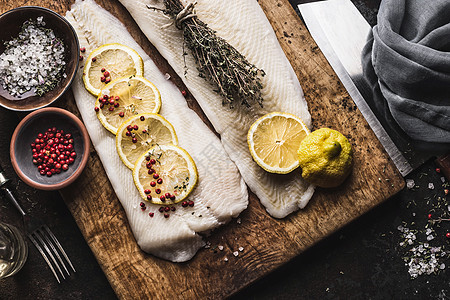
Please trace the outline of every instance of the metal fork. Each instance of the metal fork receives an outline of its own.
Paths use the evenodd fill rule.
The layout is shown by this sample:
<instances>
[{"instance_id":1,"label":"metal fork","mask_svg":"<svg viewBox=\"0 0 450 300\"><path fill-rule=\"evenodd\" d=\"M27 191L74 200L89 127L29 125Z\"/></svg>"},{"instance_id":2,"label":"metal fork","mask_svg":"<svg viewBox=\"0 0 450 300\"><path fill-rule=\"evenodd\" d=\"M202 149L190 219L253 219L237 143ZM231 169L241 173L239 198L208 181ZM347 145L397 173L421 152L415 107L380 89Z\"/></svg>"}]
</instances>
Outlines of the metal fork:
<instances>
[{"instance_id":1,"label":"metal fork","mask_svg":"<svg viewBox=\"0 0 450 300\"><path fill-rule=\"evenodd\" d=\"M48 227L47 225L37 218L26 214L15 198L11 191L7 185L8 180L4 175L4 173L0 165L0 188L4 191L7 198L19 211L22 214L23 220L27 230L27 236L38 250L46 262L53 273L59 284L61 282L60 275L62 279L66 279L65 273L69 277L70 275L66 262L74 272L76 272L72 263L58 240Z\"/></svg>"}]
</instances>

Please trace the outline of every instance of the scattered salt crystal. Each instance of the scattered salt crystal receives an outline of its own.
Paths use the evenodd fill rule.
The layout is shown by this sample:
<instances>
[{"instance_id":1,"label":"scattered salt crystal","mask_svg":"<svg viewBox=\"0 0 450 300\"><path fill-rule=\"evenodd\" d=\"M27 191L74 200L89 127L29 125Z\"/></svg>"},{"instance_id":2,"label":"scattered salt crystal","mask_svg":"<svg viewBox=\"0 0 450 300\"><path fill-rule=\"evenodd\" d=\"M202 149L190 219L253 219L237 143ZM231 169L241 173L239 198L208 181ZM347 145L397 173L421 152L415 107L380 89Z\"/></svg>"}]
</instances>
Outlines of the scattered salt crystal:
<instances>
[{"instance_id":1,"label":"scattered salt crystal","mask_svg":"<svg viewBox=\"0 0 450 300\"><path fill-rule=\"evenodd\" d=\"M442 270L445 269L445 264L443 263L438 267Z\"/></svg>"},{"instance_id":2,"label":"scattered salt crystal","mask_svg":"<svg viewBox=\"0 0 450 300\"><path fill-rule=\"evenodd\" d=\"M427 241L430 241L434 239L434 236L432 235L428 235L427 237Z\"/></svg>"},{"instance_id":3,"label":"scattered salt crystal","mask_svg":"<svg viewBox=\"0 0 450 300\"><path fill-rule=\"evenodd\" d=\"M166 73L165 74L164 76L165 80L169 80L171 78L170 74Z\"/></svg>"},{"instance_id":4,"label":"scattered salt crystal","mask_svg":"<svg viewBox=\"0 0 450 300\"><path fill-rule=\"evenodd\" d=\"M432 190L434 189L434 184L433 183L429 183L428 186L429 189Z\"/></svg>"},{"instance_id":5,"label":"scattered salt crystal","mask_svg":"<svg viewBox=\"0 0 450 300\"><path fill-rule=\"evenodd\" d=\"M239 252L238 251L234 251L233 254L236 258L239 254Z\"/></svg>"},{"instance_id":6,"label":"scattered salt crystal","mask_svg":"<svg viewBox=\"0 0 450 300\"><path fill-rule=\"evenodd\" d=\"M226 256L224 259L225 262L228 262L228 258Z\"/></svg>"},{"instance_id":7,"label":"scattered salt crystal","mask_svg":"<svg viewBox=\"0 0 450 300\"><path fill-rule=\"evenodd\" d=\"M406 179L406 184L408 189L410 189L414 188L415 184L414 180L412 179Z\"/></svg>"},{"instance_id":8,"label":"scattered salt crystal","mask_svg":"<svg viewBox=\"0 0 450 300\"><path fill-rule=\"evenodd\" d=\"M241 252L245 249L242 247L240 247L237 249Z\"/></svg>"},{"instance_id":9,"label":"scattered salt crystal","mask_svg":"<svg viewBox=\"0 0 450 300\"><path fill-rule=\"evenodd\" d=\"M219 245L218 248L220 251L223 251L224 247L221 245Z\"/></svg>"},{"instance_id":10,"label":"scattered salt crystal","mask_svg":"<svg viewBox=\"0 0 450 300\"><path fill-rule=\"evenodd\" d=\"M238 218L236 222L237 224L241 224L242 223L241 218Z\"/></svg>"},{"instance_id":11,"label":"scattered salt crystal","mask_svg":"<svg viewBox=\"0 0 450 300\"><path fill-rule=\"evenodd\" d=\"M211 243L209 241L205 243L207 244L204 246L205 249L209 249L211 247Z\"/></svg>"}]
</instances>

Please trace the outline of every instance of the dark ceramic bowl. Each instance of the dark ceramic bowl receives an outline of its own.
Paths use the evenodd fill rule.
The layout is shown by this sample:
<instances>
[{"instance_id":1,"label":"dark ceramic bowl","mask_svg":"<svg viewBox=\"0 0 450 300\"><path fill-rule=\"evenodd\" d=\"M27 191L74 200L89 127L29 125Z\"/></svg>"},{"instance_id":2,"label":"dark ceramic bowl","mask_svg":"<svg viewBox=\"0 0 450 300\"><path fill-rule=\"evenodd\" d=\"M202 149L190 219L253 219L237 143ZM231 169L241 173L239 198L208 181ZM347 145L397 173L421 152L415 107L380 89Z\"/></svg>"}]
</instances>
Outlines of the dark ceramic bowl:
<instances>
[{"instance_id":1,"label":"dark ceramic bowl","mask_svg":"<svg viewBox=\"0 0 450 300\"><path fill-rule=\"evenodd\" d=\"M73 114L63 109L53 107L49 107L32 112L23 119L16 128L13 134L10 146L10 151L11 161L14 168L19 177L26 183L35 188L43 190L54 190L63 188L72 183L82 172L87 162L89 154L89 137L86 129L82 122ZM33 164L32 150L31 145L35 140L39 133L45 133L47 129L55 127L63 131L71 134L74 141L73 145L77 154L74 163L70 165L68 170L48 177L39 173L37 166Z\"/></svg>"},{"instance_id":2,"label":"dark ceramic bowl","mask_svg":"<svg viewBox=\"0 0 450 300\"><path fill-rule=\"evenodd\" d=\"M53 30L56 36L62 40L65 46L65 59L66 66L65 70L66 78L62 78L56 87L42 96L35 95L33 91L24 93L20 98L12 96L0 86L0 105L11 110L20 111L29 111L44 107L61 97L70 86L77 71L79 60L79 44L77 36L74 30L68 21L64 18L51 10L45 8L34 6L26 6L10 10L0 16L0 53L5 52L5 47L4 43L17 37L24 22L31 19L34 20L42 16L45 23L45 27Z\"/></svg>"}]
</instances>

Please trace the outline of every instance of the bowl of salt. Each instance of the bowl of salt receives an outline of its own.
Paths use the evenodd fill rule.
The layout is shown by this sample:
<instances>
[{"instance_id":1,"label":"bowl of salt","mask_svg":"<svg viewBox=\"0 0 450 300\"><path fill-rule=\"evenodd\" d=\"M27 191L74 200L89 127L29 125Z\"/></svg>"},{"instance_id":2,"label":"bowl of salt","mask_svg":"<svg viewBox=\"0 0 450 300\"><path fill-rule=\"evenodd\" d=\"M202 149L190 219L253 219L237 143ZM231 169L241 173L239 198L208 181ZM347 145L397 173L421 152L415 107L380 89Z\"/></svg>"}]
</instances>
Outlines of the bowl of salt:
<instances>
[{"instance_id":1,"label":"bowl of salt","mask_svg":"<svg viewBox=\"0 0 450 300\"><path fill-rule=\"evenodd\" d=\"M18 111L30 111L45 107L61 97L70 86L77 71L80 56L78 38L73 28L67 20L50 9L34 6L24 6L6 12L0 16L0 69L0 105L8 109Z\"/></svg>"}]
</instances>

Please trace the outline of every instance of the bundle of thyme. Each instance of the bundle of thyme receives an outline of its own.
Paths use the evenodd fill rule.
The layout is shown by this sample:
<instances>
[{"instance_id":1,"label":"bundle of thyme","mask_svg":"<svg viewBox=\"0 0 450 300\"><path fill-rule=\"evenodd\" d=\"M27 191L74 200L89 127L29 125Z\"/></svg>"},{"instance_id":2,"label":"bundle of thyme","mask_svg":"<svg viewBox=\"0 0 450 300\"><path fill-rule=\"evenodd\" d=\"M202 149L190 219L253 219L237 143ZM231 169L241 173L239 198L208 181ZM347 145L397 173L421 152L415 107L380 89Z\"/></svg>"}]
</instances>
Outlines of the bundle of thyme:
<instances>
[{"instance_id":1,"label":"bundle of thyme","mask_svg":"<svg viewBox=\"0 0 450 300\"><path fill-rule=\"evenodd\" d=\"M174 19L176 27L184 32L184 41L183 50L185 46L190 49L197 65L199 76L213 83L216 87L215 91L224 97L222 104L234 107L235 100L240 99L242 104L248 107L253 103L258 103L261 107L263 100L261 94L262 87L260 76L264 76L264 71L247 61L245 57L223 39L216 35L215 31L208 27L208 25L197 18L193 11L194 4L190 3L185 7L180 0L164 0L165 9L160 11ZM147 6L148 8L156 10L161 10L156 8Z\"/></svg>"}]
</instances>

